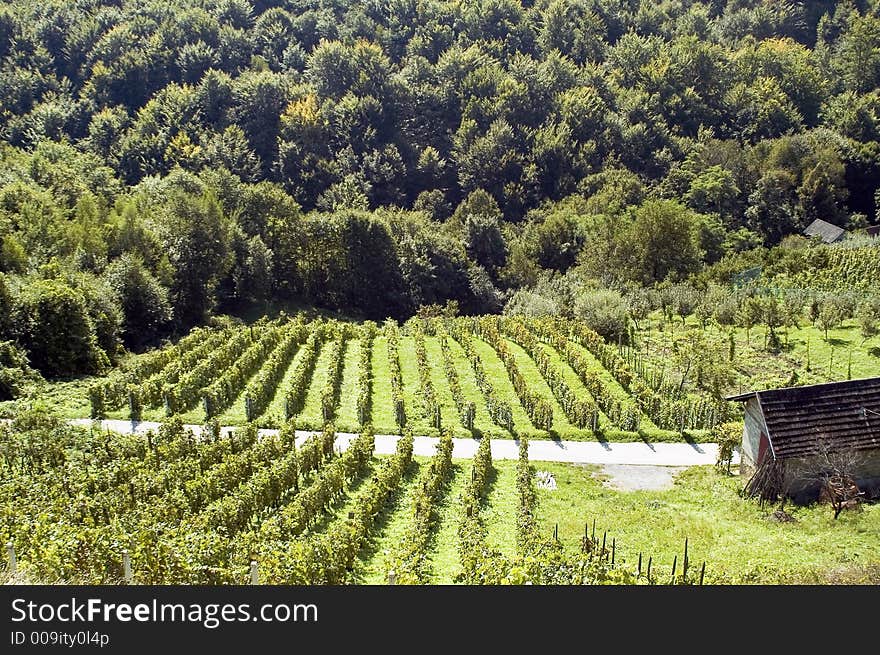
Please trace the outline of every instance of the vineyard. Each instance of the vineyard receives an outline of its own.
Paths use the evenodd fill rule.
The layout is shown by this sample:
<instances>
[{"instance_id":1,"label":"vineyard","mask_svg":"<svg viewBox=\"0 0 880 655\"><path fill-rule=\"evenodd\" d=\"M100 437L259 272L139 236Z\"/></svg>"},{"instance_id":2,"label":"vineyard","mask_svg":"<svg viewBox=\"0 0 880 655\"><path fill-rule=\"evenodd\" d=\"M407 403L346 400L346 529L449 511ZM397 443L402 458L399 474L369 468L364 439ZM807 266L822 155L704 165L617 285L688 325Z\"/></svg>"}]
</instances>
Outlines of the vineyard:
<instances>
[{"instance_id":1,"label":"vineyard","mask_svg":"<svg viewBox=\"0 0 880 655\"><path fill-rule=\"evenodd\" d=\"M494 583L523 581L576 583L604 579L635 580L635 572L614 570L614 553L585 542L577 554L566 554L560 541L537 534L535 482L526 439L522 439L516 477L516 533L516 549L509 556L486 546L487 528L480 516L494 471L488 439L483 439L470 466L452 465L452 438L444 431L433 458L414 458L412 434L407 427L392 456L375 456L373 432L366 429L341 448L331 427L308 436L297 435L289 422L276 434L258 437L254 424L229 432L195 436L173 418L145 438L88 431L32 411L0 429L0 456L5 474L0 493L0 536L15 556L17 570L36 580L99 583L243 583L259 568L258 578L265 583L340 584L353 581L358 571L371 564L364 550L390 513L406 526L382 565L381 577L402 584L430 583L431 565L426 558L439 522L438 506L457 484L462 490L455 517L446 516L443 524L456 526L461 583Z\"/></svg>"},{"instance_id":2,"label":"vineyard","mask_svg":"<svg viewBox=\"0 0 880 655\"><path fill-rule=\"evenodd\" d=\"M626 499L602 486L585 467L528 460L528 438L520 439L518 460L493 461L489 439L481 439L472 459L453 459L451 435L443 430L432 457L415 455L410 427L398 438L394 454L377 454L372 430L342 437L329 428L318 432L295 432L292 421L276 432L258 432L254 425L196 435L172 417L155 432L136 436L85 429L33 409L0 428L0 537L7 546L0 581L14 571L19 580L62 583L303 584L695 584L705 583L822 580L822 572L839 564L837 551L826 548L830 533L845 552L877 553L877 506L835 520L825 507L790 509L799 519L785 530L759 517L770 512L738 497L739 480L705 467L694 468L683 486L651 496L630 492ZM540 484L554 475L560 487ZM849 576L877 575L855 568ZM767 545L754 554L751 543Z\"/></svg>"},{"instance_id":3,"label":"vineyard","mask_svg":"<svg viewBox=\"0 0 880 655\"><path fill-rule=\"evenodd\" d=\"M139 357L88 387L92 418L161 419L161 428L143 438L82 430L34 412L22 412L2 431L2 468L9 473L2 486L0 538L12 544L22 568L40 580L118 581L132 566L138 583L233 583L245 580L253 560L259 563L259 579L271 583L343 583L357 579L359 566L382 579L421 585L435 580L427 554L438 530L461 583L497 583L513 580L560 582L633 576L633 571L614 570L614 552L595 549L588 539L580 550L566 554L560 543L538 534L533 470L528 460L528 438L676 440L705 433L728 412L726 405L692 393L665 394L631 369L620 352L583 324L506 318L413 319L401 326L395 322L358 324L283 316L246 325L198 329L172 346ZM516 472L516 507L507 507L516 540L505 551L491 547L481 514L494 476L488 438L483 438L471 466L452 462L452 436L519 438L521 459ZM397 518L400 533L391 550L370 564L361 555L386 514ZM428 461L413 455L413 435L439 435L435 456ZM374 433L400 434L394 456L375 455ZM196 436L184 426L197 421L206 427ZM279 429L258 437L259 426Z\"/></svg>"},{"instance_id":4,"label":"vineyard","mask_svg":"<svg viewBox=\"0 0 880 655\"><path fill-rule=\"evenodd\" d=\"M141 583L228 584L255 580L270 584L398 584L645 583L698 583L703 573L680 547L688 535L676 527L655 553L641 529L652 520L639 514L623 541L608 533L619 519L604 509L605 490L584 495L588 480L570 486L566 501L537 486L537 470L548 468L564 481L576 468L528 461L528 439L681 441L710 439L713 426L734 416L705 373L680 375L692 355L749 365L748 347L718 331L646 324L633 344L611 344L579 321L506 317L410 319L405 325L282 316L250 324L199 328L173 345L131 359L108 376L89 382L88 399L92 417L160 421L162 427L145 435L124 435L77 427L38 408L19 408L11 422L0 426L0 536L28 579L105 584L127 580ZM519 439L519 461L493 462L488 437ZM452 459L452 437L480 438L473 461ZM413 455L414 435L437 437L434 457ZM375 434L398 435L395 454L376 454ZM742 503L731 483L728 514ZM817 336L811 375L821 375ZM708 579L726 580L724 572L714 568ZM598 513L611 525L589 525ZM713 523L698 517L695 532ZM185 427L191 422L205 427L196 433ZM705 498L716 499L719 490L710 488ZM716 556L734 558L724 547Z\"/></svg>"},{"instance_id":5,"label":"vineyard","mask_svg":"<svg viewBox=\"0 0 880 655\"><path fill-rule=\"evenodd\" d=\"M442 319L412 319L401 327L396 322L355 324L319 318L311 321L282 317L246 326L199 329L172 346L140 357L90 386L88 392L91 418L164 420L176 416L184 422L280 428L292 420L299 428L322 429L330 422L339 431L356 432L370 426L379 433L400 434L406 427L416 434L436 436L445 430L456 436L473 436L624 440L701 440L716 423L729 419L732 409L722 400L700 389L679 389L655 372L635 365L625 350L606 343L595 331L575 321L497 317Z\"/></svg>"},{"instance_id":6,"label":"vineyard","mask_svg":"<svg viewBox=\"0 0 880 655\"><path fill-rule=\"evenodd\" d=\"M841 245L831 247L813 248L807 251L809 256L802 271L798 271L787 280L777 279L771 281L776 284L820 291L840 292L845 291L876 293L877 281L880 277L880 248L876 245L864 245L853 247Z\"/></svg>"}]
</instances>

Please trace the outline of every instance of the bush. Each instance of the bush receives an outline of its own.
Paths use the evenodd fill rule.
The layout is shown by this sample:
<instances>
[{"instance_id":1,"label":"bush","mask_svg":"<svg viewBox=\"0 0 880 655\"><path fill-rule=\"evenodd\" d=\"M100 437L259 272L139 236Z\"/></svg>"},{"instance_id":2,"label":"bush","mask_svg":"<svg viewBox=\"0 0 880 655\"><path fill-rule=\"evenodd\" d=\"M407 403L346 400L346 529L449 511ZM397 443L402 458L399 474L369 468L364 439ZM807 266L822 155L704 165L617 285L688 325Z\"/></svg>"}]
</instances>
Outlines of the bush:
<instances>
[{"instance_id":1,"label":"bush","mask_svg":"<svg viewBox=\"0 0 880 655\"><path fill-rule=\"evenodd\" d=\"M11 341L0 341L0 401L12 400L23 394L27 383L39 380L39 375L29 366L26 354Z\"/></svg>"},{"instance_id":2,"label":"bush","mask_svg":"<svg viewBox=\"0 0 880 655\"><path fill-rule=\"evenodd\" d=\"M616 290L604 289L584 293L576 298L574 303L575 315L595 331L610 341L627 340L630 317L626 301Z\"/></svg>"},{"instance_id":3,"label":"bush","mask_svg":"<svg viewBox=\"0 0 880 655\"><path fill-rule=\"evenodd\" d=\"M721 471L730 472L730 468L735 450L740 447L743 433L743 426L741 422L727 422L716 425L712 431L712 438L718 445L718 457L716 463L716 468Z\"/></svg>"},{"instance_id":4,"label":"bush","mask_svg":"<svg viewBox=\"0 0 880 655\"><path fill-rule=\"evenodd\" d=\"M45 376L53 377L102 372L109 364L108 356L99 346L94 326L88 312L86 301L81 293L60 280L35 280L25 287L15 313L13 329L28 352L31 364Z\"/></svg>"}]
</instances>

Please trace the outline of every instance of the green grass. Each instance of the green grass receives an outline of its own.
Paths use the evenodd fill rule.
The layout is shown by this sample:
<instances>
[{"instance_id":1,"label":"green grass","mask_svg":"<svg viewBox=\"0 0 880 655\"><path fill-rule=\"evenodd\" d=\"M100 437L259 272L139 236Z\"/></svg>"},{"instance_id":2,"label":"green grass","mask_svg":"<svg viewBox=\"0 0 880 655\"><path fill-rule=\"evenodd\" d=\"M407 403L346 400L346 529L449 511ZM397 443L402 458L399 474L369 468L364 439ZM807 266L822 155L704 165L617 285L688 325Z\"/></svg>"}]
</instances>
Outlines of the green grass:
<instances>
[{"instance_id":1,"label":"green grass","mask_svg":"<svg viewBox=\"0 0 880 655\"><path fill-rule=\"evenodd\" d=\"M509 403L513 412L514 428L518 433L545 438L549 436L546 431L538 430L534 427L525 411L520 403L503 363L493 348L487 343L477 338L473 338L474 347L481 359L485 372L493 384L496 392L501 399Z\"/></svg>"},{"instance_id":2,"label":"green grass","mask_svg":"<svg viewBox=\"0 0 880 655\"><path fill-rule=\"evenodd\" d=\"M360 391L358 383L360 369L359 364L362 343L358 340L349 340L346 347L340 392L339 402L337 406L334 421L337 431L355 432L360 429L357 413L357 399Z\"/></svg>"},{"instance_id":3,"label":"green grass","mask_svg":"<svg viewBox=\"0 0 880 655\"><path fill-rule=\"evenodd\" d=\"M578 375L556 350L547 344L542 343L538 345L548 354L550 360L561 373L564 380L579 398L595 400L586 388ZM599 429L613 429L613 424L606 414L599 409Z\"/></svg>"},{"instance_id":4,"label":"green grass","mask_svg":"<svg viewBox=\"0 0 880 655\"><path fill-rule=\"evenodd\" d=\"M266 427L280 428L285 421L285 398L286 392L289 387L298 363L302 359L304 352L301 344L293 357L290 364L282 377L281 381L275 391L273 398L270 402L265 413L258 420L259 424Z\"/></svg>"},{"instance_id":5,"label":"green grass","mask_svg":"<svg viewBox=\"0 0 880 655\"><path fill-rule=\"evenodd\" d=\"M396 423L391 391L390 374L388 359L387 338L383 336L377 336L374 341L372 351L373 382L372 391L372 405L371 418L376 433L398 433L399 429Z\"/></svg>"},{"instance_id":6,"label":"green grass","mask_svg":"<svg viewBox=\"0 0 880 655\"><path fill-rule=\"evenodd\" d=\"M455 437L472 437L470 431L463 427L450 389L443 362L442 352L438 340L434 337L425 336L425 348L429 364L431 379L435 390L435 394L441 410L441 425L452 432ZM458 372L459 380L463 372Z\"/></svg>"},{"instance_id":7,"label":"green grass","mask_svg":"<svg viewBox=\"0 0 880 655\"><path fill-rule=\"evenodd\" d=\"M407 422L417 434L437 436L437 430L431 426L425 412L415 352L414 340L412 337L400 336L399 341L399 355Z\"/></svg>"},{"instance_id":8,"label":"green grass","mask_svg":"<svg viewBox=\"0 0 880 655\"><path fill-rule=\"evenodd\" d=\"M757 502L737 496L743 480L717 473L712 467L694 467L680 474L672 490L624 492L606 488L593 476L598 468L555 463L533 462L534 469L553 472L557 481L556 491L538 489L540 527L548 536L558 522L560 539L568 550L577 548L586 524L596 520L597 537L608 530L608 544L617 539L617 562L635 571L639 552L653 557L653 569L663 580L669 576L674 555L681 562L685 537L689 539L689 559L693 573L706 561L706 583L735 584L823 583L845 581L857 582L870 575L872 583L880 583L880 504L864 505L861 511L845 511L836 521L829 506L796 507L788 504L785 509L797 520L792 523L779 523L768 519L774 508L761 508ZM497 467L515 467L515 462L499 462Z\"/></svg>"},{"instance_id":9,"label":"green grass","mask_svg":"<svg viewBox=\"0 0 880 655\"><path fill-rule=\"evenodd\" d=\"M844 321L838 328L829 330L827 341L823 330L802 320L799 328L780 328L776 331L783 346L776 352L771 352L765 346L766 327L755 327L748 332L743 328L734 328L734 358L730 362L728 336L730 328L723 328L711 323L703 330L695 319L689 318L683 326L680 320L664 324L655 316L655 320L648 321L637 335L637 346L654 370L663 370L672 381L680 381L680 373L675 366L672 354L672 343L688 330L699 330L724 361L729 361L734 374L734 381L725 391L732 394L750 390L807 384L880 376L880 335L865 340L862 336L855 320Z\"/></svg>"},{"instance_id":10,"label":"green grass","mask_svg":"<svg viewBox=\"0 0 880 655\"><path fill-rule=\"evenodd\" d=\"M331 352L331 342L325 342L322 346L315 365L315 369L308 389L302 411L296 417L297 427L320 429L324 422L321 409L321 393L330 376L329 368Z\"/></svg>"},{"instance_id":11,"label":"green grass","mask_svg":"<svg viewBox=\"0 0 880 655\"><path fill-rule=\"evenodd\" d=\"M493 467L488 480L489 492L480 513L481 518L488 531L487 542L490 548L498 550L508 558L513 558L516 553L516 522L519 499L516 487L516 469L515 462L505 461L493 462Z\"/></svg>"},{"instance_id":12,"label":"green grass","mask_svg":"<svg viewBox=\"0 0 880 655\"><path fill-rule=\"evenodd\" d=\"M507 438L511 436L507 431L494 424L489 416L484 397L477 385L474 371L461 346L453 338L447 339L458 376L463 395L468 400L475 403L475 417L474 424L475 432L497 438Z\"/></svg>"},{"instance_id":13,"label":"green grass","mask_svg":"<svg viewBox=\"0 0 880 655\"><path fill-rule=\"evenodd\" d=\"M259 373L259 369L246 381L244 386L236 398L228 408L217 417L221 425L229 425L242 426L247 424L247 419L245 405L245 393L250 380L254 378Z\"/></svg>"},{"instance_id":14,"label":"green grass","mask_svg":"<svg viewBox=\"0 0 880 655\"><path fill-rule=\"evenodd\" d=\"M346 488L345 494L307 531L313 535L327 530L336 521L346 520L350 511L354 510L359 495L366 492L369 488L368 482L375 473L381 461L379 457L374 456L371 460L368 468Z\"/></svg>"},{"instance_id":15,"label":"green grass","mask_svg":"<svg viewBox=\"0 0 880 655\"><path fill-rule=\"evenodd\" d=\"M393 503L384 507L376 519L368 543L360 552L353 574L353 581L360 584L385 584L386 556L403 537L407 529L412 510L412 492L418 479L420 468L430 461L430 457L414 457L404 476L402 481L395 491Z\"/></svg>"},{"instance_id":16,"label":"green grass","mask_svg":"<svg viewBox=\"0 0 880 655\"><path fill-rule=\"evenodd\" d=\"M521 373L530 382L531 390L550 402L553 412L553 421L551 427L551 434L558 436L565 435L565 439L576 440L593 440L594 436L592 430L578 428L571 424L564 411L546 381L541 374L536 364L525 350L513 341L506 340Z\"/></svg>"},{"instance_id":17,"label":"green grass","mask_svg":"<svg viewBox=\"0 0 880 655\"><path fill-rule=\"evenodd\" d=\"M614 377L588 349L576 343L572 342L572 347L581 353L590 366L591 370L595 372L604 383L610 394L615 398L619 400L624 401L629 398L629 394ZM647 431L661 431L649 417L642 413L640 423L640 429Z\"/></svg>"},{"instance_id":18,"label":"green grass","mask_svg":"<svg viewBox=\"0 0 880 655\"><path fill-rule=\"evenodd\" d=\"M95 382L102 378L94 376L45 383L40 382L34 386L30 396L21 399L0 402L0 418L13 418L22 405L29 406L35 401L64 419L87 418L91 413L91 407L88 397L88 388ZM126 406L124 419L128 417L128 410Z\"/></svg>"},{"instance_id":19,"label":"green grass","mask_svg":"<svg viewBox=\"0 0 880 655\"><path fill-rule=\"evenodd\" d=\"M432 575L430 584L453 584L455 575L460 571L460 558L458 550L458 529L461 516L461 499L470 475L471 466L469 460L453 462L452 477L448 483L437 508L438 516L438 523L428 556L432 563Z\"/></svg>"}]
</instances>

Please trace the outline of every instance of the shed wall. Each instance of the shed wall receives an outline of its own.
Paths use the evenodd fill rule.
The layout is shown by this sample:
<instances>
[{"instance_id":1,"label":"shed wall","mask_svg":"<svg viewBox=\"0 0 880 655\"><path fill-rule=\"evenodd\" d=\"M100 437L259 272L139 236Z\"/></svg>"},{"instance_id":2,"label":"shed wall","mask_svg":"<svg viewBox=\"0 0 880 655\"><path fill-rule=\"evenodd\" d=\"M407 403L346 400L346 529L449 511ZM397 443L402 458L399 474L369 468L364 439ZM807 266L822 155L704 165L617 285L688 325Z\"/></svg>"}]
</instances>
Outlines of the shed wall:
<instances>
[{"instance_id":1,"label":"shed wall","mask_svg":"<svg viewBox=\"0 0 880 655\"><path fill-rule=\"evenodd\" d=\"M744 425L741 455L740 473L744 475L750 475L755 468L758 460L761 436L762 432L766 434L766 429L761 410L757 398L753 397L746 402L744 410Z\"/></svg>"},{"instance_id":2,"label":"shed wall","mask_svg":"<svg viewBox=\"0 0 880 655\"><path fill-rule=\"evenodd\" d=\"M820 466L820 458L816 456L785 460L785 486L787 493L797 499L806 501L813 499L818 496L819 486L817 481L809 478L815 475ZM880 497L880 449L857 451L858 459L852 470L853 477L860 488L868 497Z\"/></svg>"}]
</instances>

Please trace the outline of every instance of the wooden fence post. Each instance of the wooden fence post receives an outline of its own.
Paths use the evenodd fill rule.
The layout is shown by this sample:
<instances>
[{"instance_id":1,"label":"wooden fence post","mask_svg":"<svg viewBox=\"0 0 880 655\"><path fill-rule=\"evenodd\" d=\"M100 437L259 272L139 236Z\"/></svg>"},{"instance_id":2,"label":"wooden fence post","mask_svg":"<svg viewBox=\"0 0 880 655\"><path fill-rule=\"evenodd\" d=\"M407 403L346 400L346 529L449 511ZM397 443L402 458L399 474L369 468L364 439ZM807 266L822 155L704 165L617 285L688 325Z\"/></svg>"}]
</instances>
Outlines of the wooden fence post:
<instances>
[{"instance_id":1,"label":"wooden fence post","mask_svg":"<svg viewBox=\"0 0 880 655\"><path fill-rule=\"evenodd\" d=\"M259 576L258 565L257 561L253 560L250 563L250 584L255 585L259 585Z\"/></svg>"},{"instance_id":2,"label":"wooden fence post","mask_svg":"<svg viewBox=\"0 0 880 655\"><path fill-rule=\"evenodd\" d=\"M685 540L684 551L683 564L682 577L683 583L687 584L686 583L686 579L688 566L688 539L687 536Z\"/></svg>"},{"instance_id":3,"label":"wooden fence post","mask_svg":"<svg viewBox=\"0 0 880 655\"><path fill-rule=\"evenodd\" d=\"M132 580L132 572L130 555L128 550L123 550L122 554L123 564L123 577L125 584L131 584Z\"/></svg>"},{"instance_id":4,"label":"wooden fence post","mask_svg":"<svg viewBox=\"0 0 880 655\"><path fill-rule=\"evenodd\" d=\"M396 573L393 569L389 571L388 576L388 584L391 585L395 585L396 583Z\"/></svg>"}]
</instances>

